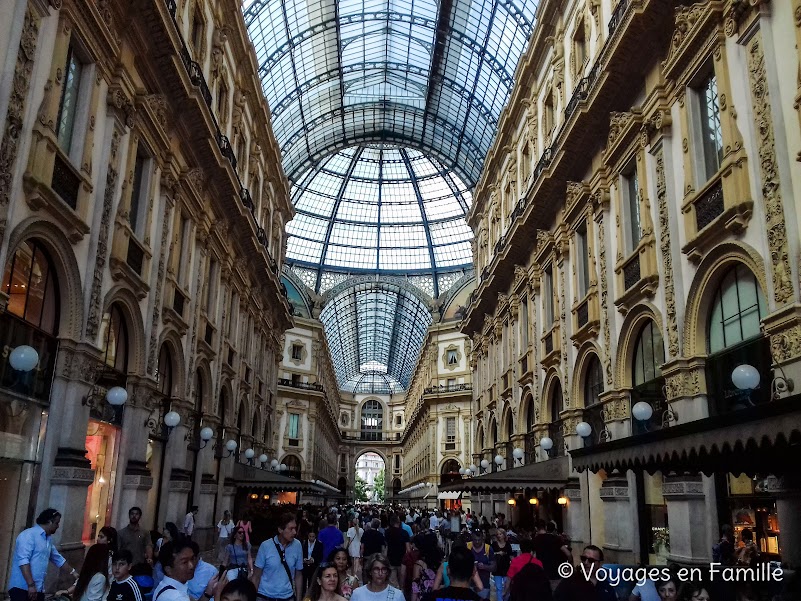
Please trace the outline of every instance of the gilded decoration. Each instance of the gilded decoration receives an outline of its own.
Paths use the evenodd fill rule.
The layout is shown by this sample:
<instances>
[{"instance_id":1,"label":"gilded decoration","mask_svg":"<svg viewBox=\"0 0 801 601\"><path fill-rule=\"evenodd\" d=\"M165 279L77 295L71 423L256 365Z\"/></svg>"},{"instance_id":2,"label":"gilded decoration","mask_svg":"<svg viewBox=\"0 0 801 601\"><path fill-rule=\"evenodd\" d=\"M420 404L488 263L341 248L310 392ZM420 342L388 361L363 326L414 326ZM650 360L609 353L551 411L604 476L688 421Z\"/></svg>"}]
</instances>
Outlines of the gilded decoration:
<instances>
[{"instance_id":1,"label":"gilded decoration","mask_svg":"<svg viewBox=\"0 0 801 601\"><path fill-rule=\"evenodd\" d=\"M692 31L700 21L708 9L708 2L700 2L689 6L678 6L675 10L675 25L670 47L668 57L665 63L671 62L680 52L685 43L690 37Z\"/></svg>"},{"instance_id":2,"label":"gilded decoration","mask_svg":"<svg viewBox=\"0 0 801 601\"><path fill-rule=\"evenodd\" d=\"M25 101L29 92L38 37L40 20L33 12L29 3L25 14L22 33L17 56L2 142L0 149L0 246L4 240L7 221L7 208L10 202L13 175L25 110Z\"/></svg>"},{"instance_id":3,"label":"gilded decoration","mask_svg":"<svg viewBox=\"0 0 801 601\"><path fill-rule=\"evenodd\" d=\"M797 357L801 356L801 325L795 325L790 328L776 334L770 336L771 357L775 363L783 363Z\"/></svg>"},{"instance_id":4,"label":"gilded decoration","mask_svg":"<svg viewBox=\"0 0 801 601\"><path fill-rule=\"evenodd\" d=\"M603 359L605 376L607 387L613 385L613 377L611 355L612 348L610 327L608 313L608 283L606 253L605 226L603 216L603 210L599 210L597 218L597 222L599 235L599 252L598 252L600 268L600 315L602 323L602 332L604 348Z\"/></svg>"},{"instance_id":5,"label":"gilded decoration","mask_svg":"<svg viewBox=\"0 0 801 601\"><path fill-rule=\"evenodd\" d=\"M682 398L698 396L702 393L700 374L698 368L691 371L681 371L671 374L665 376L665 397L667 401Z\"/></svg>"},{"instance_id":6,"label":"gilded decoration","mask_svg":"<svg viewBox=\"0 0 801 601\"><path fill-rule=\"evenodd\" d=\"M759 161L762 184L761 188L767 226L768 242L772 267L774 298L778 305L785 304L793 298L793 287L790 277L791 272L785 219L779 179L772 113L767 82L761 34L757 33L750 41L747 48L749 76L758 142Z\"/></svg>"},{"instance_id":7,"label":"gilded decoration","mask_svg":"<svg viewBox=\"0 0 801 601\"><path fill-rule=\"evenodd\" d=\"M673 357L679 356L679 342L675 290L672 263L672 255L665 172L664 148L660 146L656 155L656 180L661 258L664 272L664 286L667 342L668 346L668 356Z\"/></svg>"},{"instance_id":8,"label":"gilded decoration","mask_svg":"<svg viewBox=\"0 0 801 601\"><path fill-rule=\"evenodd\" d=\"M109 248L108 239L112 207L114 200L118 175L116 165L120 139L120 133L115 126L111 140L109 158L98 239L96 252L96 256L89 302L89 310L86 327L87 338L94 339L97 334L102 311L100 307L104 269L107 261Z\"/></svg>"}]
</instances>

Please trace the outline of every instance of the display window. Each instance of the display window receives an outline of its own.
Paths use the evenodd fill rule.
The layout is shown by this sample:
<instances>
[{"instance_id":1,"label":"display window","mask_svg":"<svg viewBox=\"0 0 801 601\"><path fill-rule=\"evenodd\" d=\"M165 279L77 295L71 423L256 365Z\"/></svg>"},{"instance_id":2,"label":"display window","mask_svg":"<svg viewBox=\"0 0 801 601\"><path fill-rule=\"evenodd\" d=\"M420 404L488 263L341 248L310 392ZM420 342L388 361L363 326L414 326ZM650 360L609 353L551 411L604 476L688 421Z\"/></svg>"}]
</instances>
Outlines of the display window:
<instances>
[{"instance_id":1,"label":"display window","mask_svg":"<svg viewBox=\"0 0 801 601\"><path fill-rule=\"evenodd\" d=\"M768 492L767 478L728 474L729 507L735 538L735 549L742 549L746 544L743 534L745 530L750 531L757 549L765 560L781 561L781 550L780 527L776 506L776 498Z\"/></svg>"},{"instance_id":2,"label":"display window","mask_svg":"<svg viewBox=\"0 0 801 601\"><path fill-rule=\"evenodd\" d=\"M90 420L88 425L85 445L87 450L87 457L91 463L91 468L94 472L94 480L88 488L82 539L85 544L90 544L94 542L100 529L106 525L110 524L111 513L113 504L113 494L116 476L117 452L119 429L108 423Z\"/></svg>"}]
</instances>

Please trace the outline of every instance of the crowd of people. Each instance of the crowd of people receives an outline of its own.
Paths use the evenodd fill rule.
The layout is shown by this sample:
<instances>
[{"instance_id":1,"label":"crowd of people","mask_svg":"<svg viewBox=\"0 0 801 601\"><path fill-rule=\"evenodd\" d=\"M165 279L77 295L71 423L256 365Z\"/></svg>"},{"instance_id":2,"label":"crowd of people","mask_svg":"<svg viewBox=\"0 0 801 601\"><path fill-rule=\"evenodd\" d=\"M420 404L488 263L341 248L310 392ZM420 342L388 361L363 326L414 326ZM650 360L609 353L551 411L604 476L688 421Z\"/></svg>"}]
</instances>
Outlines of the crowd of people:
<instances>
[{"instance_id":1,"label":"crowd of people","mask_svg":"<svg viewBox=\"0 0 801 601\"><path fill-rule=\"evenodd\" d=\"M53 508L40 513L35 524L17 537L9 589L10 601L44 601L44 581L49 563L64 571L69 568L75 583L55 595L85 601L329 601L801 601L798 577L791 577L777 597L747 583L726 589L706 582L683 582L671 571L658 581L646 580L621 594L599 570L604 564L604 550L592 544L583 547L574 566L574 550L554 522L538 521L532 531L512 528L502 513L489 518L466 511L419 511L412 508L370 505L327 508L271 506L235 521L227 510L217 524L217 543L211 551L202 554L193 537L197 507L188 512L181 529L169 521L158 534L141 528L142 509L130 508L128 525L120 530L102 527L95 544L89 547L79 572L69 567L51 541L62 516ZM735 547L726 528L712 555L724 565L746 566L758 561L758 555L746 544Z\"/></svg>"}]
</instances>

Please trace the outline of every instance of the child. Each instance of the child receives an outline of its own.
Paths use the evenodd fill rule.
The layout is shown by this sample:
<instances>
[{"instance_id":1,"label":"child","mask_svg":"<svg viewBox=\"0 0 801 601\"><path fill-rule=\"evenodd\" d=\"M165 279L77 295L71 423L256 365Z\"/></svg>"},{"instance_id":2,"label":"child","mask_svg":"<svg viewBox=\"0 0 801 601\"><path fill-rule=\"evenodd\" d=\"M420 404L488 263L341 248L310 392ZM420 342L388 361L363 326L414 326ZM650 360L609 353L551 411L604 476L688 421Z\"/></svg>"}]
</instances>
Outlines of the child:
<instances>
[{"instance_id":1,"label":"child","mask_svg":"<svg viewBox=\"0 0 801 601\"><path fill-rule=\"evenodd\" d=\"M117 550L112 557L112 568L114 580L111 585L108 594L107 601L143 601L143 597L139 587L130 574L133 560L132 553L128 550Z\"/></svg>"}]
</instances>

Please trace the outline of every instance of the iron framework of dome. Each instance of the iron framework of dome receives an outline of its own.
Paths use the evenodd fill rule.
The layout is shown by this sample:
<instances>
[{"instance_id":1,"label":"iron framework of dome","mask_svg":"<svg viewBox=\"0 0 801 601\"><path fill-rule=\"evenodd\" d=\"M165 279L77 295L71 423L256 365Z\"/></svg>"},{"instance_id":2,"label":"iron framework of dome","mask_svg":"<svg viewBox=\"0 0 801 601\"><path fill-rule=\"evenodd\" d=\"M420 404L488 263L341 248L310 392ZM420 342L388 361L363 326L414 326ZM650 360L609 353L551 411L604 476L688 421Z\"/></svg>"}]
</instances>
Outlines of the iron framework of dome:
<instances>
[{"instance_id":1,"label":"iron framework of dome","mask_svg":"<svg viewBox=\"0 0 801 601\"><path fill-rule=\"evenodd\" d=\"M432 318L429 309L422 299L403 287L383 282L372 282L349 286L334 296L323 309L320 315L332 353L332 359L340 389L351 393L393 394L403 392L408 386L422 345Z\"/></svg>"},{"instance_id":2,"label":"iron framework of dome","mask_svg":"<svg viewBox=\"0 0 801 601\"><path fill-rule=\"evenodd\" d=\"M309 287L320 292L324 272L434 274L430 295L439 296L441 282L436 274L469 268L472 262L471 240L472 233L464 218L471 201L471 195L461 180L436 160L416 150L382 145L351 147L329 157L303 175L292 191L296 215L288 225L287 261L294 266Z\"/></svg>"},{"instance_id":3,"label":"iron framework of dome","mask_svg":"<svg viewBox=\"0 0 801 601\"><path fill-rule=\"evenodd\" d=\"M341 149L365 142L390 143L419 148L457 171L471 189L479 179L483 163L496 134L499 117L513 87L515 70L533 31L538 1L534 0L244 0L244 18L255 47L263 91L272 112L272 126L282 151L284 170L292 181L323 159Z\"/></svg>"}]
</instances>

